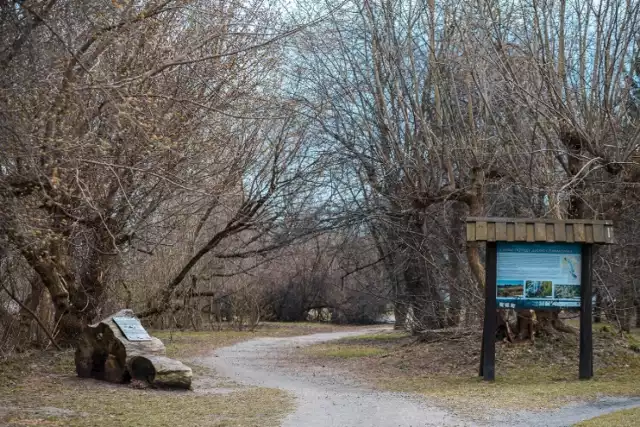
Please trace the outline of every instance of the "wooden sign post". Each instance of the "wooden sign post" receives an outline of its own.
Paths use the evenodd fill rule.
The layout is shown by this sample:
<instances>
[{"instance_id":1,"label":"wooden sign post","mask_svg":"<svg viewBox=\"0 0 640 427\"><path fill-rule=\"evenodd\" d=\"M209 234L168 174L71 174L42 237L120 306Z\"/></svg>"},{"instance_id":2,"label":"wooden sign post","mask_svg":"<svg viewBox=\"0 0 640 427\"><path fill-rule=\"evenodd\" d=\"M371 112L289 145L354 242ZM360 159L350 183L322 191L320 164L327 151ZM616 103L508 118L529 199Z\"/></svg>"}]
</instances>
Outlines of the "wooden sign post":
<instances>
[{"instance_id":1,"label":"wooden sign post","mask_svg":"<svg viewBox=\"0 0 640 427\"><path fill-rule=\"evenodd\" d=\"M479 374L487 381L495 380L495 341L498 309L560 310L565 309L580 309L580 352L579 379L590 379L593 375L592 312L592 267L593 247L597 244L614 244L613 223L609 221L528 219L484 218L469 217L467 221L467 242L486 242L485 277L485 306L481 357Z\"/></svg>"}]
</instances>

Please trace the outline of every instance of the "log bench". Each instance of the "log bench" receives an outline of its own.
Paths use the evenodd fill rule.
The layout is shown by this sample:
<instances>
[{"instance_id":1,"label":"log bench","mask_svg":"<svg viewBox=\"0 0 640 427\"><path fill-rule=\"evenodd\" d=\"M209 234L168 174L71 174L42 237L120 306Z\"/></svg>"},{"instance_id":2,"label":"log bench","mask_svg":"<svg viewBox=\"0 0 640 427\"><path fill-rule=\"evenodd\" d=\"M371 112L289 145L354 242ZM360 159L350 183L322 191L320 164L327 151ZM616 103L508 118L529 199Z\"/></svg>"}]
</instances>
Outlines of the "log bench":
<instances>
[{"instance_id":1,"label":"log bench","mask_svg":"<svg viewBox=\"0 0 640 427\"><path fill-rule=\"evenodd\" d=\"M143 381L152 387L190 389L192 380L192 370L181 362L167 357L165 347L161 340L155 337L149 336L143 340L129 340L113 318L125 318L136 319L132 310L122 310L117 313L87 327L79 340L75 354L75 360L76 370L79 377L97 379L115 383L126 383L132 380Z\"/></svg>"}]
</instances>

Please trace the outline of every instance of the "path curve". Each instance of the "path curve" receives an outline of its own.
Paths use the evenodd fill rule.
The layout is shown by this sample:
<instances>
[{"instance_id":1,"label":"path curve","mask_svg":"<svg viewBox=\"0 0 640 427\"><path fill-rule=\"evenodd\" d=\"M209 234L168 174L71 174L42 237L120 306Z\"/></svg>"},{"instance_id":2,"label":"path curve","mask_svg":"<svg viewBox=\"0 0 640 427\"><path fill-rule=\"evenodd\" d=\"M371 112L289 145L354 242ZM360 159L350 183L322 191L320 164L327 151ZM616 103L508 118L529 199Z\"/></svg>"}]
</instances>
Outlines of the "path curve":
<instances>
[{"instance_id":1,"label":"path curve","mask_svg":"<svg viewBox=\"0 0 640 427\"><path fill-rule=\"evenodd\" d=\"M301 347L388 329L389 328L364 329L280 338L258 338L218 350L210 356L193 360L198 364L215 369L220 374L242 384L283 389L296 397L296 411L285 418L282 427L392 427L466 426L562 427L617 410L640 406L640 398L604 398L597 402L576 403L557 410L545 412L511 411L494 411L490 421L481 415L475 420L471 421L446 410L430 405L427 400L417 395L373 390L344 375L323 366L301 366L290 365L287 355Z\"/></svg>"},{"instance_id":2,"label":"path curve","mask_svg":"<svg viewBox=\"0 0 640 427\"><path fill-rule=\"evenodd\" d=\"M469 426L473 425L442 409L430 406L420 397L407 394L371 390L342 375L337 375L320 366L296 370L295 367L287 366L287 358L283 356L289 351L293 351L300 347L383 330L378 328L364 330L335 332L283 338L260 338L244 342L216 351L212 357L198 359L197 363L214 368L220 374L242 384L283 389L293 394L296 399L296 411L285 418L282 427L365 427L416 427L439 426Z\"/></svg>"}]
</instances>

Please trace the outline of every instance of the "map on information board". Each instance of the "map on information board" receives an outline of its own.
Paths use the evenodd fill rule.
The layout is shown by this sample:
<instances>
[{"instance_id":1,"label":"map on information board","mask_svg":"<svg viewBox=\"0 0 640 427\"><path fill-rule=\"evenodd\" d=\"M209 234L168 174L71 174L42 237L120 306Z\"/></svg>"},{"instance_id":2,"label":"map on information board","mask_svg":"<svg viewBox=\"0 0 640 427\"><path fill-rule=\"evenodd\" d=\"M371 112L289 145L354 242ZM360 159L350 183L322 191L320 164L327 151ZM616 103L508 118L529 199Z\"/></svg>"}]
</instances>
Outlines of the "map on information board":
<instances>
[{"instance_id":1,"label":"map on information board","mask_svg":"<svg viewBox=\"0 0 640 427\"><path fill-rule=\"evenodd\" d=\"M532 309L551 309L580 308L581 258L581 245L569 243L516 243L498 242L497 247L497 302L498 308Z\"/></svg>"},{"instance_id":2,"label":"map on information board","mask_svg":"<svg viewBox=\"0 0 640 427\"><path fill-rule=\"evenodd\" d=\"M129 341L147 341L151 340L151 338L139 321L139 319L132 317L113 317L113 320L121 331Z\"/></svg>"}]
</instances>

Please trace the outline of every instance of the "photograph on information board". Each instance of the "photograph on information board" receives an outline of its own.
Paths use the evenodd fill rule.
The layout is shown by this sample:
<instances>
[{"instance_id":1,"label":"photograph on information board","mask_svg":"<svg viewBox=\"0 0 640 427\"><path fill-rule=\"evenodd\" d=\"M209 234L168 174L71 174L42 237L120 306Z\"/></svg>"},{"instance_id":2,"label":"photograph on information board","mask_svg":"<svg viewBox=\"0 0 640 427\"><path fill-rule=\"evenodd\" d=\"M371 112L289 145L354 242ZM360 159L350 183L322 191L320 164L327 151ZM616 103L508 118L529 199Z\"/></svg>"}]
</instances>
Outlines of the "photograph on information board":
<instances>
[{"instance_id":1,"label":"photograph on information board","mask_svg":"<svg viewBox=\"0 0 640 427\"><path fill-rule=\"evenodd\" d=\"M499 308L532 309L549 309L580 308L580 298L581 245L568 243L514 243L498 242L497 247L497 304Z\"/></svg>"}]
</instances>

